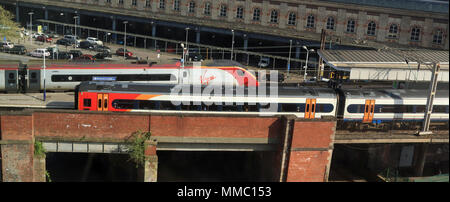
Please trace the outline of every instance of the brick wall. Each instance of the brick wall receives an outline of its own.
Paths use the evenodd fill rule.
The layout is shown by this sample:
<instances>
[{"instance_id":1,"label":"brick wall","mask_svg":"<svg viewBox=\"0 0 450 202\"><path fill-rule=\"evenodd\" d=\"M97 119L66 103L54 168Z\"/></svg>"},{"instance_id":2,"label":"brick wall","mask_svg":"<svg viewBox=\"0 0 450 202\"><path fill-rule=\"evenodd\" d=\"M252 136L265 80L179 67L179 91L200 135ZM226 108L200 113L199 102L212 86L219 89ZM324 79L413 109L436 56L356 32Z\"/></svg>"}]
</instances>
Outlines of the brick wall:
<instances>
[{"instance_id":1,"label":"brick wall","mask_svg":"<svg viewBox=\"0 0 450 202\"><path fill-rule=\"evenodd\" d=\"M324 120L316 121L297 120L295 121L292 133L292 138L290 150L287 177L286 181L291 182L295 181L300 182L320 182L327 181L333 146L335 130L335 121L328 121Z\"/></svg>"}]
</instances>

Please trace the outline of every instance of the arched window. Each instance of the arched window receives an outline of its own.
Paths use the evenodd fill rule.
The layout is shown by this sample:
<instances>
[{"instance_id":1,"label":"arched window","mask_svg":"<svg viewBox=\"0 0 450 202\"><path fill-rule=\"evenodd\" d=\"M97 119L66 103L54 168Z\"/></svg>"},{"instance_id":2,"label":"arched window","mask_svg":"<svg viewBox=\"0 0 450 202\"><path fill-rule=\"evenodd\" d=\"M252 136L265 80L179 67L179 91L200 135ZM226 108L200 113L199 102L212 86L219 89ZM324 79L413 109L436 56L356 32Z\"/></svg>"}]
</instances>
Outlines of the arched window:
<instances>
[{"instance_id":1,"label":"arched window","mask_svg":"<svg viewBox=\"0 0 450 202\"><path fill-rule=\"evenodd\" d=\"M306 27L309 28L313 28L314 26L314 14L313 16L312 14L307 17L307 22Z\"/></svg>"},{"instance_id":2,"label":"arched window","mask_svg":"<svg viewBox=\"0 0 450 202\"><path fill-rule=\"evenodd\" d=\"M123 0L119 0L118 3L118 4L122 4L123 6L124 1Z\"/></svg>"},{"instance_id":3,"label":"arched window","mask_svg":"<svg viewBox=\"0 0 450 202\"><path fill-rule=\"evenodd\" d=\"M240 6L240 7L237 8L236 17L236 18L241 19L243 19L244 12L244 8Z\"/></svg>"},{"instance_id":4,"label":"arched window","mask_svg":"<svg viewBox=\"0 0 450 202\"><path fill-rule=\"evenodd\" d=\"M190 13L194 13L195 11L195 1L192 1L189 3L189 7L188 12Z\"/></svg>"},{"instance_id":5,"label":"arched window","mask_svg":"<svg viewBox=\"0 0 450 202\"><path fill-rule=\"evenodd\" d=\"M347 23L347 29L346 31L350 33L354 33L355 31L355 21L353 19L349 19Z\"/></svg>"},{"instance_id":6,"label":"arched window","mask_svg":"<svg viewBox=\"0 0 450 202\"><path fill-rule=\"evenodd\" d=\"M278 23L278 11L276 10L272 10L271 13L270 22L273 23Z\"/></svg>"},{"instance_id":7,"label":"arched window","mask_svg":"<svg viewBox=\"0 0 450 202\"><path fill-rule=\"evenodd\" d=\"M211 3L207 2L205 4L204 11L204 15L211 15Z\"/></svg>"},{"instance_id":8,"label":"arched window","mask_svg":"<svg viewBox=\"0 0 450 202\"><path fill-rule=\"evenodd\" d=\"M334 30L335 21L333 17L328 17L326 27L326 29Z\"/></svg>"},{"instance_id":9,"label":"arched window","mask_svg":"<svg viewBox=\"0 0 450 202\"><path fill-rule=\"evenodd\" d=\"M223 5L220 6L220 12L219 16L224 17L228 16L227 15L227 6L223 4Z\"/></svg>"},{"instance_id":10,"label":"arched window","mask_svg":"<svg viewBox=\"0 0 450 202\"><path fill-rule=\"evenodd\" d=\"M150 0L146 0L145 3L145 7L151 7Z\"/></svg>"},{"instance_id":11,"label":"arched window","mask_svg":"<svg viewBox=\"0 0 450 202\"><path fill-rule=\"evenodd\" d=\"M294 12L290 12L292 13L289 13L288 21L288 25L295 25L296 23L296 13Z\"/></svg>"},{"instance_id":12,"label":"arched window","mask_svg":"<svg viewBox=\"0 0 450 202\"><path fill-rule=\"evenodd\" d=\"M255 8L253 14L253 20L256 21L260 21L260 9L259 8Z\"/></svg>"},{"instance_id":13,"label":"arched window","mask_svg":"<svg viewBox=\"0 0 450 202\"><path fill-rule=\"evenodd\" d=\"M132 4L133 6L137 6L137 0L132 0Z\"/></svg>"},{"instance_id":14,"label":"arched window","mask_svg":"<svg viewBox=\"0 0 450 202\"><path fill-rule=\"evenodd\" d=\"M442 30L438 29L439 30L436 30L433 36L433 43L436 44L442 44L444 36L444 34Z\"/></svg>"},{"instance_id":15,"label":"arched window","mask_svg":"<svg viewBox=\"0 0 450 202\"><path fill-rule=\"evenodd\" d=\"M388 37L393 38L397 38L398 30L398 25L396 24L392 24L389 29L388 36Z\"/></svg>"},{"instance_id":16,"label":"arched window","mask_svg":"<svg viewBox=\"0 0 450 202\"><path fill-rule=\"evenodd\" d=\"M411 30L411 38L410 36L411 41L419 41L420 39L420 33L421 29L418 27L413 27Z\"/></svg>"},{"instance_id":17,"label":"arched window","mask_svg":"<svg viewBox=\"0 0 450 202\"><path fill-rule=\"evenodd\" d=\"M372 21L368 23L367 34L367 35L372 36L374 36L376 32L376 23Z\"/></svg>"}]
</instances>

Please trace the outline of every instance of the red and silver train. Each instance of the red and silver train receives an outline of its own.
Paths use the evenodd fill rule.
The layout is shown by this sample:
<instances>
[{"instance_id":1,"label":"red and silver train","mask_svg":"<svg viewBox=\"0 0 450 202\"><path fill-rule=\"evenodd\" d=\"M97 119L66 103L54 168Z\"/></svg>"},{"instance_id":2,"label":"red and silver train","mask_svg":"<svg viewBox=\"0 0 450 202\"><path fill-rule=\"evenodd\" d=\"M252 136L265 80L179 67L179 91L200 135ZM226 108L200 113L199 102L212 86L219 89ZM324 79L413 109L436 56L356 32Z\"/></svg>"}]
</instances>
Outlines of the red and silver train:
<instances>
[{"instance_id":1,"label":"red and silver train","mask_svg":"<svg viewBox=\"0 0 450 202\"><path fill-rule=\"evenodd\" d=\"M0 91L9 93L26 92L38 92L44 90L44 77L45 79L45 89L48 91L73 91L76 85L84 81L92 81L96 79L111 79L117 81L141 83L177 84L179 83L188 84L199 83L203 85L218 84L231 85L258 86L258 82L254 74L250 73L247 69L234 64L214 63L202 63L202 66L196 68L189 66L182 68L180 62L173 64L150 65L134 64L53 64L47 65L45 69L40 65L0 65Z\"/></svg>"},{"instance_id":2,"label":"red and silver train","mask_svg":"<svg viewBox=\"0 0 450 202\"><path fill-rule=\"evenodd\" d=\"M159 85L111 82L84 82L77 87L75 102L78 110L130 112L157 112L193 114L199 113L204 114L253 114L265 116L288 115L294 115L300 118L312 119L327 116L333 116L343 123L339 124L349 129L357 127L365 127L369 124L385 127L392 127L392 124L408 122L410 126L420 127L420 123L424 118L425 107L427 100L425 90L370 90L366 89L348 90L308 87L279 87L276 95L263 97L251 92L258 92L257 87L245 87L242 95L233 91L232 96L225 94L225 88L220 92L213 91L209 94L194 93L192 89L187 93L171 93L179 86L173 85ZM438 125L445 122L448 128L449 111L449 90L439 90L436 95L431 120ZM271 92L268 87L265 92Z\"/></svg>"}]
</instances>

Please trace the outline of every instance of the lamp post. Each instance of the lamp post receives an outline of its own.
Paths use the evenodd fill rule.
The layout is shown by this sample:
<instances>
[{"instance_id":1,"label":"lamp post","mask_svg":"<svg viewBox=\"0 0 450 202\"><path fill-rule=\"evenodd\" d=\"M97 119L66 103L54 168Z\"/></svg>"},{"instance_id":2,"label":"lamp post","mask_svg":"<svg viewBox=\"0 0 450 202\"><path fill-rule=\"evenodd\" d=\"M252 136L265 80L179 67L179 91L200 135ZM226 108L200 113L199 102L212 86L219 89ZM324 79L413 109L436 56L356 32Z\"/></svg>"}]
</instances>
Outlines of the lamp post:
<instances>
[{"instance_id":1,"label":"lamp post","mask_svg":"<svg viewBox=\"0 0 450 202\"><path fill-rule=\"evenodd\" d=\"M287 66L287 74L289 77L290 65L291 52L292 44L292 40L289 40L290 42L289 54Z\"/></svg>"},{"instance_id":2,"label":"lamp post","mask_svg":"<svg viewBox=\"0 0 450 202\"><path fill-rule=\"evenodd\" d=\"M231 55L231 60L233 60L234 45L234 30L231 30L232 34L232 40Z\"/></svg>"},{"instance_id":3,"label":"lamp post","mask_svg":"<svg viewBox=\"0 0 450 202\"><path fill-rule=\"evenodd\" d=\"M30 16L30 45L32 45L32 16L34 13L35 12L30 12L28 13Z\"/></svg>"},{"instance_id":4,"label":"lamp post","mask_svg":"<svg viewBox=\"0 0 450 202\"><path fill-rule=\"evenodd\" d=\"M188 37L189 29L191 28L187 27L185 28L186 32L186 45L184 46L186 46L183 50L183 52L185 48L186 49L186 53L189 49L188 48ZM184 67L184 62L183 64L183 69ZM186 54L185 52L184 54ZM186 59L185 57L184 59Z\"/></svg>"},{"instance_id":5,"label":"lamp post","mask_svg":"<svg viewBox=\"0 0 450 202\"><path fill-rule=\"evenodd\" d=\"M129 21L125 21L123 22L124 24L124 28L125 32L124 37L124 48L123 52L124 56L124 61L126 58L125 59L126 55L126 26L128 22Z\"/></svg>"},{"instance_id":6,"label":"lamp post","mask_svg":"<svg viewBox=\"0 0 450 202\"><path fill-rule=\"evenodd\" d=\"M43 84L44 88L43 95L43 100L46 101L46 66L45 61L46 53L46 49L43 53L43 69L44 67L43 74L44 74L43 77Z\"/></svg>"},{"instance_id":7,"label":"lamp post","mask_svg":"<svg viewBox=\"0 0 450 202\"><path fill-rule=\"evenodd\" d=\"M186 52L187 49L183 43L181 43L181 46L183 50L182 62L181 66L183 71L184 73L184 71ZM183 79L181 71L179 71L179 85L181 81L182 84L182 79Z\"/></svg>"},{"instance_id":8,"label":"lamp post","mask_svg":"<svg viewBox=\"0 0 450 202\"><path fill-rule=\"evenodd\" d=\"M301 47L307 51L307 54L305 66L304 81L306 81L306 77L307 73L308 63L309 51L306 46L303 46ZM314 51L312 48L311 51Z\"/></svg>"},{"instance_id":9,"label":"lamp post","mask_svg":"<svg viewBox=\"0 0 450 202\"><path fill-rule=\"evenodd\" d=\"M65 26L63 23L63 35L65 35ZM62 19L64 15L65 14L61 12L60 15L61 19Z\"/></svg>"},{"instance_id":10,"label":"lamp post","mask_svg":"<svg viewBox=\"0 0 450 202\"><path fill-rule=\"evenodd\" d=\"M74 19L74 26L75 30L74 31L74 35L77 36L77 27L76 29L77 22L77 18L78 20L79 16L75 16L73 17Z\"/></svg>"}]
</instances>

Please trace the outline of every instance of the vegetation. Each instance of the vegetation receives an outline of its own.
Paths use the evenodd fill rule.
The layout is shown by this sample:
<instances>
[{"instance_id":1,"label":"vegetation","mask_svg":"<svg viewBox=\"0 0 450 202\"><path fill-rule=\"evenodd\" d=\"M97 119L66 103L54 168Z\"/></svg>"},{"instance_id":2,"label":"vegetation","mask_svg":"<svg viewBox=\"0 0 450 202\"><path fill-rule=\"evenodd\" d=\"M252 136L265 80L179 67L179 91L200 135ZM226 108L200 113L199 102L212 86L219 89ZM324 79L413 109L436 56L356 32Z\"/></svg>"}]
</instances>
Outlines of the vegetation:
<instances>
[{"instance_id":1,"label":"vegetation","mask_svg":"<svg viewBox=\"0 0 450 202\"><path fill-rule=\"evenodd\" d=\"M130 158L130 160L134 161L136 163L136 167L143 166L144 166L146 159L147 161L145 154L145 150L148 145L147 141L150 140L151 132L147 132L137 131L132 134L127 140L127 148L129 152Z\"/></svg>"},{"instance_id":2,"label":"vegetation","mask_svg":"<svg viewBox=\"0 0 450 202\"><path fill-rule=\"evenodd\" d=\"M14 21L14 15L10 12L6 10L1 6L0 7L0 40L4 40L3 39L5 36L7 40L9 40L13 38L18 38L19 36L20 31L19 24L15 22Z\"/></svg>"},{"instance_id":3,"label":"vegetation","mask_svg":"<svg viewBox=\"0 0 450 202\"><path fill-rule=\"evenodd\" d=\"M41 157L41 158L45 157L45 154L46 152L43 146L42 142L38 141L35 141L34 146L34 155L37 157Z\"/></svg>"}]
</instances>

